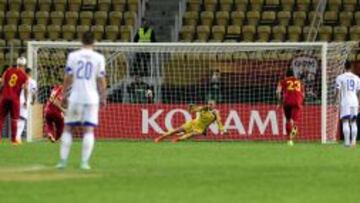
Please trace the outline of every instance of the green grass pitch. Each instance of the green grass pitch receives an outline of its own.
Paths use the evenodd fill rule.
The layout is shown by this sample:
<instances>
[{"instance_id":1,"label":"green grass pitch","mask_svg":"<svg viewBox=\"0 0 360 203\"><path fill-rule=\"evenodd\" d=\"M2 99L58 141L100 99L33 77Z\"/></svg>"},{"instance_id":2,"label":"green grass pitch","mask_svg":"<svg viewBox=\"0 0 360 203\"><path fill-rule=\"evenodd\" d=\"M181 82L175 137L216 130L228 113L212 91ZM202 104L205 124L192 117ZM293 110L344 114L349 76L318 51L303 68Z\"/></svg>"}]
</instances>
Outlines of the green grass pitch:
<instances>
[{"instance_id":1,"label":"green grass pitch","mask_svg":"<svg viewBox=\"0 0 360 203\"><path fill-rule=\"evenodd\" d=\"M93 170L89 172L78 170L81 142L74 143L69 166L66 170L60 171L53 168L58 159L58 151L59 145L42 142L12 146L7 143L0 144L0 202L8 203L29 202L49 202L53 203L76 202L93 203L132 202L160 203L164 202L175 203L179 202L214 203L225 202L264 203L268 202L281 203L325 202L329 203L350 202L359 202L360 194L358 190L360 183L360 149L345 148L340 144L324 145L311 143L297 144L293 147L278 143L206 142L187 142L174 144L168 143L155 144L148 142L97 142L92 159Z\"/></svg>"}]
</instances>

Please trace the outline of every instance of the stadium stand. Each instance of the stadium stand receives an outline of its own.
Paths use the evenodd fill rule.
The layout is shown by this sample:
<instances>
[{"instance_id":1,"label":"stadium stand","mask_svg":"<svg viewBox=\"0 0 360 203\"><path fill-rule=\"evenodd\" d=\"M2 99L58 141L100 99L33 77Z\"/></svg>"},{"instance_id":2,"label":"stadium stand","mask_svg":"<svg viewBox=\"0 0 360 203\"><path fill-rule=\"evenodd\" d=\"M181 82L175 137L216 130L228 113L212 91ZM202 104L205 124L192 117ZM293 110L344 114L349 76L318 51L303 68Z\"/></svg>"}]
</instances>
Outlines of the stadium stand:
<instances>
[{"instance_id":1,"label":"stadium stand","mask_svg":"<svg viewBox=\"0 0 360 203\"><path fill-rule=\"evenodd\" d=\"M14 58L25 53L26 42L30 40L66 40L70 41L79 39L82 33L90 29L94 30L97 40L116 41L122 41L124 42L131 41L133 31L138 22L138 0L25 0L0 0L0 31L3 39L0 44L0 61L8 60L11 57L9 48L4 47L10 45L19 46L14 49L19 52L14 54Z\"/></svg>"},{"instance_id":2,"label":"stadium stand","mask_svg":"<svg viewBox=\"0 0 360 203\"><path fill-rule=\"evenodd\" d=\"M317 15L322 15L324 22L320 28L317 40L324 41L336 41L359 40L360 11L355 11L359 3L355 0L329 0L324 13L320 14L315 11L319 0L216 0L188 0L186 12L183 17L183 26L179 33L179 40L185 42L198 41L199 31L201 32L201 40L205 40L213 42L238 41L254 42L256 41L267 42L272 41L276 42L287 41L305 41L313 18ZM209 28L195 29L200 25L205 25ZM211 31L209 36L209 30Z\"/></svg>"}]
</instances>

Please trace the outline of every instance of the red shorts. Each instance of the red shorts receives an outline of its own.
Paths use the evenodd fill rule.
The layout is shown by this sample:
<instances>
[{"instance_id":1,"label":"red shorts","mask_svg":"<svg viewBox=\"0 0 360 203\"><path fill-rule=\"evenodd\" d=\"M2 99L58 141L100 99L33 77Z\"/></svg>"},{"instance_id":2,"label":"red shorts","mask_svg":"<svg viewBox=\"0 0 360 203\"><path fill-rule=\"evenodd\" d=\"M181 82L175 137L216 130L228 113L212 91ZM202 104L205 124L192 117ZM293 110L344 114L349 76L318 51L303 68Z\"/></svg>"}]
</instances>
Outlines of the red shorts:
<instances>
[{"instance_id":1,"label":"red shorts","mask_svg":"<svg viewBox=\"0 0 360 203\"><path fill-rule=\"evenodd\" d=\"M1 118L5 118L10 111L11 119L15 119L15 120L19 119L20 115L20 104L19 100L7 98L2 98L0 101L0 116Z\"/></svg>"},{"instance_id":2,"label":"red shorts","mask_svg":"<svg viewBox=\"0 0 360 203\"><path fill-rule=\"evenodd\" d=\"M45 129L47 134L51 133L55 138L57 140L60 138L63 132L64 126L64 119L62 115L57 112L45 112Z\"/></svg>"},{"instance_id":3,"label":"red shorts","mask_svg":"<svg viewBox=\"0 0 360 203\"><path fill-rule=\"evenodd\" d=\"M284 103L283 107L285 116L287 120L288 120L292 119L295 123L296 122L299 120L301 112L302 106L296 105L285 105Z\"/></svg>"}]
</instances>

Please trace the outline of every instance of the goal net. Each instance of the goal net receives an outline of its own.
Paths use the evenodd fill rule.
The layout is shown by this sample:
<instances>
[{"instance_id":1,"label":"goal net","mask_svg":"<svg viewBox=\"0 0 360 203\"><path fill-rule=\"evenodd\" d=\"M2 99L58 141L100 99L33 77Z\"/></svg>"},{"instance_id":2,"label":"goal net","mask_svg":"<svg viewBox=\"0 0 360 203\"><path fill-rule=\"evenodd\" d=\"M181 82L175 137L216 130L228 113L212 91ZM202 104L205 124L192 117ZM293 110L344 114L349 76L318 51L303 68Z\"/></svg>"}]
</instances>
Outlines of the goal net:
<instances>
[{"instance_id":1,"label":"goal net","mask_svg":"<svg viewBox=\"0 0 360 203\"><path fill-rule=\"evenodd\" d=\"M305 83L306 95L299 126L299 135L295 138L302 141L319 141L326 142L336 140L338 136L337 127L338 114L334 98L335 92L334 84L336 76L343 72L344 64L354 43L350 42L342 43L301 43L166 43L144 44L120 43L98 43L95 49L105 55L108 87L108 104L100 109L100 124L96 131L96 137L103 139L134 139L139 140L152 139L165 131L179 127L186 121L196 117L187 111L188 104L204 104L214 99L228 134L220 135L216 125L211 125L206 135L195 138L202 140L256 140L277 141L286 140L284 115L282 109L276 109L277 100L275 92L278 81L285 77L286 68L292 67L297 77ZM29 141L44 138L44 129L43 108L49 96L51 88L62 81L66 57L69 52L79 48L81 44L70 42L30 42L28 46L28 60L39 86L38 101L31 108L31 114L27 129L27 137Z\"/></svg>"}]
</instances>

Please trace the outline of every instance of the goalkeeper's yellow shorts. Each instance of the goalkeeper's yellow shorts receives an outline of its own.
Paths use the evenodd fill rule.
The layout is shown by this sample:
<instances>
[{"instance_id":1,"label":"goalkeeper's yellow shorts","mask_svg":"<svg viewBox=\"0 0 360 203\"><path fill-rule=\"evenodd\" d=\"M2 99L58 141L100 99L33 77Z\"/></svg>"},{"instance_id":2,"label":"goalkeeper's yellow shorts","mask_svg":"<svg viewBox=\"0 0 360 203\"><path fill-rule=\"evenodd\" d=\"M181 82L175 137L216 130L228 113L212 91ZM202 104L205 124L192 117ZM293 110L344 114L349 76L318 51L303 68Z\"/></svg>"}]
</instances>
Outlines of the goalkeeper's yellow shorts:
<instances>
[{"instance_id":1,"label":"goalkeeper's yellow shorts","mask_svg":"<svg viewBox=\"0 0 360 203\"><path fill-rule=\"evenodd\" d=\"M193 133L191 132L202 134L205 130L197 121L193 120L189 121L186 122L186 123L181 126L184 129L185 133Z\"/></svg>"}]
</instances>

